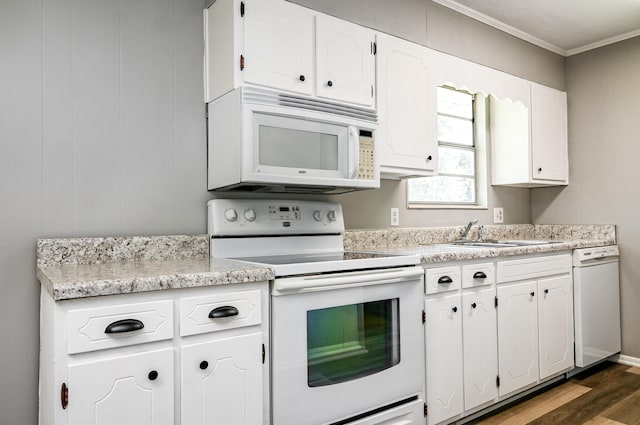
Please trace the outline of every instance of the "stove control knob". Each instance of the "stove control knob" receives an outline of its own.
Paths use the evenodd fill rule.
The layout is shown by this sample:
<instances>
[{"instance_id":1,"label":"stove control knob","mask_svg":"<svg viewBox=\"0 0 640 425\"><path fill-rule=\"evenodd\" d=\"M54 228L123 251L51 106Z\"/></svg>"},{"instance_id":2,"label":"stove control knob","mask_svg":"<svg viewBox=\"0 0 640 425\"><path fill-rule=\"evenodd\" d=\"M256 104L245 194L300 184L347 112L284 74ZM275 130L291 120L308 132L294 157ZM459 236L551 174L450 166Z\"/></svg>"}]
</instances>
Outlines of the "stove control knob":
<instances>
[{"instance_id":1,"label":"stove control knob","mask_svg":"<svg viewBox=\"0 0 640 425\"><path fill-rule=\"evenodd\" d=\"M334 210L329 210L327 216L328 220L331 222L335 222L336 220L336 211Z\"/></svg>"},{"instance_id":2,"label":"stove control knob","mask_svg":"<svg viewBox=\"0 0 640 425\"><path fill-rule=\"evenodd\" d=\"M244 211L244 217L248 222L252 222L256 220L256 211L253 209L248 209Z\"/></svg>"},{"instance_id":3,"label":"stove control knob","mask_svg":"<svg viewBox=\"0 0 640 425\"><path fill-rule=\"evenodd\" d=\"M320 222L323 220L323 215L322 211L318 210L315 210L313 213L313 217L315 221Z\"/></svg>"},{"instance_id":4,"label":"stove control knob","mask_svg":"<svg viewBox=\"0 0 640 425\"><path fill-rule=\"evenodd\" d=\"M224 216L227 221L234 222L237 220L238 216L238 215L235 209L231 208L225 210Z\"/></svg>"}]
</instances>

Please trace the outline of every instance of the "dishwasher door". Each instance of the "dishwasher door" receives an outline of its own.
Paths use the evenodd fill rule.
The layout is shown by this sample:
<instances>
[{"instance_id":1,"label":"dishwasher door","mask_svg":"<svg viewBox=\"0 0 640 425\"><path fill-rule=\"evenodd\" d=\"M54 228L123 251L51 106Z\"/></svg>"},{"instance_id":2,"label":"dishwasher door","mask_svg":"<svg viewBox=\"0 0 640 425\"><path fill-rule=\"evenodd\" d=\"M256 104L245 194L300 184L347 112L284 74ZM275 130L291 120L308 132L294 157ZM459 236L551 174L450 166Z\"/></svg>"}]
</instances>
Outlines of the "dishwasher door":
<instances>
[{"instance_id":1,"label":"dishwasher door","mask_svg":"<svg viewBox=\"0 0 640 425\"><path fill-rule=\"evenodd\" d=\"M620 306L619 277L619 263L617 255L580 263L574 265L573 275L574 281L575 355L576 367L587 367L621 351Z\"/></svg>"}]
</instances>

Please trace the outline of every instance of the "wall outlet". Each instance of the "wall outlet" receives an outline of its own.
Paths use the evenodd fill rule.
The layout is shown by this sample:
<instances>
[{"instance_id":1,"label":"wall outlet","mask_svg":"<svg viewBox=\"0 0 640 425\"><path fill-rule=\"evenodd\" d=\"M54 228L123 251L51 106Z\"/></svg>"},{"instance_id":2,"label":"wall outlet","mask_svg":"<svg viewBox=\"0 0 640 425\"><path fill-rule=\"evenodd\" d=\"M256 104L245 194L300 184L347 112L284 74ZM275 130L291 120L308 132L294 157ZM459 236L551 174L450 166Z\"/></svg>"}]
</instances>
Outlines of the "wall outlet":
<instances>
[{"instance_id":1,"label":"wall outlet","mask_svg":"<svg viewBox=\"0 0 640 425\"><path fill-rule=\"evenodd\" d=\"M390 208L390 225L393 226L399 226L399 208Z\"/></svg>"},{"instance_id":2,"label":"wall outlet","mask_svg":"<svg viewBox=\"0 0 640 425\"><path fill-rule=\"evenodd\" d=\"M494 221L493 219L494 224L497 224L505 222L504 221L503 208L499 207L493 209Z\"/></svg>"}]
</instances>

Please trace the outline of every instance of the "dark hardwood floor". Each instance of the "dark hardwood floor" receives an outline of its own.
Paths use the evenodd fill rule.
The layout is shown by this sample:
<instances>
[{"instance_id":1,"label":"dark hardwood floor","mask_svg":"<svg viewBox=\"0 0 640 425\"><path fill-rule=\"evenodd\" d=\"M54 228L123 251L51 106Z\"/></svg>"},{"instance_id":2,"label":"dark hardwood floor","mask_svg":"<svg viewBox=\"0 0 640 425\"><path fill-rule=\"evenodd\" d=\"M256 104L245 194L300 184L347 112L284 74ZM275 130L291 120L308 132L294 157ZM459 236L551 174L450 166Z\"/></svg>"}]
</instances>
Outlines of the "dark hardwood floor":
<instances>
[{"instance_id":1,"label":"dark hardwood floor","mask_svg":"<svg viewBox=\"0 0 640 425\"><path fill-rule=\"evenodd\" d=\"M640 425L640 368L608 362L579 374L560 384L492 414L469 423L481 425L631 425Z\"/></svg>"}]
</instances>

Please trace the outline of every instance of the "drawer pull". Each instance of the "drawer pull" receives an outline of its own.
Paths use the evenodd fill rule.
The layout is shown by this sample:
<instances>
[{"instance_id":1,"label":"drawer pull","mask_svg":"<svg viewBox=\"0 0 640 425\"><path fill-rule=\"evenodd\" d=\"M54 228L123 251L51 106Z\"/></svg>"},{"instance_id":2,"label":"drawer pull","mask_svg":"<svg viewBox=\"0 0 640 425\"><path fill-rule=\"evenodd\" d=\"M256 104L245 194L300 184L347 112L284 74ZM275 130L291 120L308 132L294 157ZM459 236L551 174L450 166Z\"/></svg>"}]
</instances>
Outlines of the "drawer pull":
<instances>
[{"instance_id":1,"label":"drawer pull","mask_svg":"<svg viewBox=\"0 0 640 425\"><path fill-rule=\"evenodd\" d=\"M437 282L439 284L449 284L453 283L453 280L448 276L443 276L439 278Z\"/></svg>"},{"instance_id":2,"label":"drawer pull","mask_svg":"<svg viewBox=\"0 0 640 425\"><path fill-rule=\"evenodd\" d=\"M474 310L477 306L477 305L475 302L471 304L471 306Z\"/></svg>"},{"instance_id":3,"label":"drawer pull","mask_svg":"<svg viewBox=\"0 0 640 425\"><path fill-rule=\"evenodd\" d=\"M107 334L116 334L130 332L139 330L144 328L144 324L140 320L134 319L123 319L112 323L107 326L104 332Z\"/></svg>"},{"instance_id":4,"label":"drawer pull","mask_svg":"<svg viewBox=\"0 0 640 425\"><path fill-rule=\"evenodd\" d=\"M208 317L211 319L223 318L228 317L236 316L239 314L238 309L232 306L222 306L214 309L209 313Z\"/></svg>"},{"instance_id":5,"label":"drawer pull","mask_svg":"<svg viewBox=\"0 0 640 425\"><path fill-rule=\"evenodd\" d=\"M153 370L148 373L148 379L152 381L154 381L158 378L159 374L156 370Z\"/></svg>"},{"instance_id":6,"label":"drawer pull","mask_svg":"<svg viewBox=\"0 0 640 425\"><path fill-rule=\"evenodd\" d=\"M484 272L480 271L479 271L475 273L474 272L473 278L476 279L486 279L487 277L487 276Z\"/></svg>"}]
</instances>

